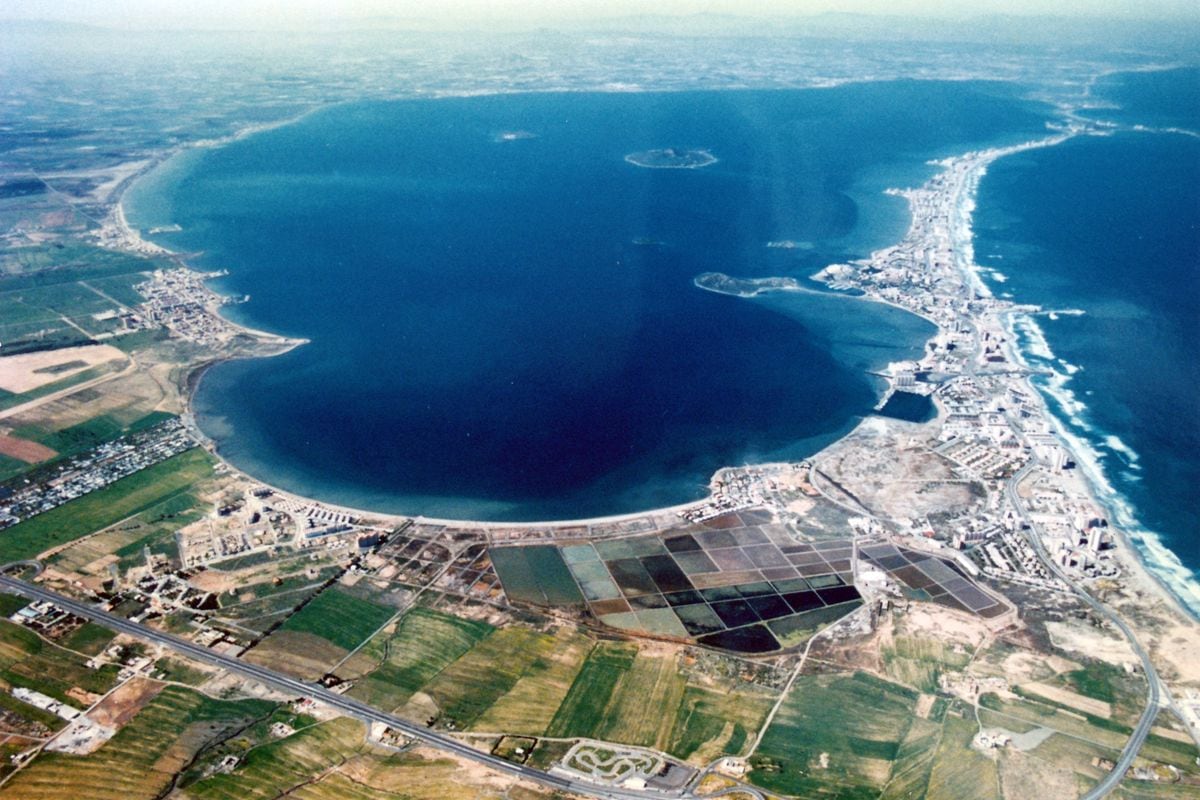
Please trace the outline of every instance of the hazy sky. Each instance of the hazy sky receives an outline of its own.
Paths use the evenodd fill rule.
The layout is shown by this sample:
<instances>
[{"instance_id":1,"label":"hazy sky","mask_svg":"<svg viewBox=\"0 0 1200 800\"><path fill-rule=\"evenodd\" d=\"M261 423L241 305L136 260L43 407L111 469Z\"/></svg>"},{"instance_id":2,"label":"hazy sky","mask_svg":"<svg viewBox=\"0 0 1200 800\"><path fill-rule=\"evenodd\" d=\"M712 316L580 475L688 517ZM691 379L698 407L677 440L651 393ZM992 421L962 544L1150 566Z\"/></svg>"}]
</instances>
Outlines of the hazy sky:
<instances>
[{"instance_id":1,"label":"hazy sky","mask_svg":"<svg viewBox=\"0 0 1200 800\"><path fill-rule=\"evenodd\" d=\"M126 0L5 0L0 6L0 18L48 19L107 24L122 27L153 28L204 27L227 28L247 27L264 28L293 27L378 16L407 17L468 24L495 19L539 24L641 14L733 13L745 16L801 15L835 11L933 16L963 16L988 14L1120 16L1133 18L1198 17L1196 0L1033 0L390 0Z\"/></svg>"}]
</instances>

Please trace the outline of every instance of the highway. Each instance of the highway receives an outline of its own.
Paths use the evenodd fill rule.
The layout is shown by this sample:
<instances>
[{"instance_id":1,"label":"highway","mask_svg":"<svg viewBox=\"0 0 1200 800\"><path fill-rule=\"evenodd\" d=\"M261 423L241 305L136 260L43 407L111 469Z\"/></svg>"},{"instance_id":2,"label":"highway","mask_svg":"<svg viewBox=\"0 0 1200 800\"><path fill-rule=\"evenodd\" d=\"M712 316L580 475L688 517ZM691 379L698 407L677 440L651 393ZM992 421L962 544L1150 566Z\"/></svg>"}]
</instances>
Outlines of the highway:
<instances>
[{"instance_id":1,"label":"highway","mask_svg":"<svg viewBox=\"0 0 1200 800\"><path fill-rule=\"evenodd\" d=\"M297 680L264 667L213 651L188 640L154 629L46 589L0 574L0 589L34 600L49 602L75 615L112 629L170 649L193 660L206 663L293 695L311 697L351 717L367 722L380 722L412 738L455 755L472 760L498 771L539 783L557 790L609 800L644 800L648 798L683 797L683 792L637 791L572 780L514 763L474 748L454 738L381 711L366 704L316 685Z\"/></svg>"},{"instance_id":2,"label":"highway","mask_svg":"<svg viewBox=\"0 0 1200 800\"><path fill-rule=\"evenodd\" d=\"M1080 587L1063 572L1044 549L1039 530L1029 516L1018 495L1017 486L1035 466L1031 463L1021 468L1008 482L1005 490L1010 504L1028 528L1028 539L1039 557L1052 573L1065 582L1091 608L1118 628L1126 638L1141 662L1148 686L1146 707L1114 767L1104 779L1083 796L1080 800L1099 800L1105 797L1120 783L1147 737L1160 709L1162 695L1158 676L1148 654L1140 644L1133 632L1123 619Z\"/></svg>"}]
</instances>

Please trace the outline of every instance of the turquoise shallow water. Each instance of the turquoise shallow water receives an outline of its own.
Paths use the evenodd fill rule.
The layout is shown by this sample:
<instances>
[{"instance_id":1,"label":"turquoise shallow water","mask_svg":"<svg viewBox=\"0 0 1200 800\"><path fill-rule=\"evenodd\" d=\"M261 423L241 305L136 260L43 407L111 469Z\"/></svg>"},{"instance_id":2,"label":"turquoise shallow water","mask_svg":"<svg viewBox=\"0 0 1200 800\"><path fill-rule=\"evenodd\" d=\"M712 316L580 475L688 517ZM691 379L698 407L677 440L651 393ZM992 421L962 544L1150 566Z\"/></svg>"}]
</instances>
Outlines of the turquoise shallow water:
<instances>
[{"instance_id":1,"label":"turquoise shallow water","mask_svg":"<svg viewBox=\"0 0 1200 800\"><path fill-rule=\"evenodd\" d=\"M888 186L918 184L933 172L926 161L988 144L1025 139L1043 130L1044 110L996 84L907 82L784 92L520 95L339 106L215 150L187 154L135 188L127 202L129 217L139 227L178 223L183 231L155 237L178 250L202 251L198 266L231 270L218 288L253 297L229 315L254 326L312 340L283 357L223 364L206 374L195 402L201 422L230 460L265 480L331 501L405 513L502 519L569 518L634 511L701 497L712 471L724 465L809 454L851 428L877 402L879 386L865 371L919 353L930 325L888 306L808 294L747 301L694 288L694 275L713 270L740 276L807 275L832 261L861 256L901 236L908 220L903 201L880 194ZM665 147L709 149L720 161L702 169L644 169L624 161L627 153Z\"/></svg>"}]
</instances>

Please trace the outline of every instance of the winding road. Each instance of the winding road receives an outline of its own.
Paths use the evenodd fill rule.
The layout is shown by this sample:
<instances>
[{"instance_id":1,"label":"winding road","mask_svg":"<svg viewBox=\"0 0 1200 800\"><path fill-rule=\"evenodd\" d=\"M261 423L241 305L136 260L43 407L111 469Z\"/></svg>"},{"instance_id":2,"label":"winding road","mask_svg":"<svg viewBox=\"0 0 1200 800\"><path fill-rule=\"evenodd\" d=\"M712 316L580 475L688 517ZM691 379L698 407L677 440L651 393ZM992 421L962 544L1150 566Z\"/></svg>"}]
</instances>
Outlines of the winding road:
<instances>
[{"instance_id":1,"label":"winding road","mask_svg":"<svg viewBox=\"0 0 1200 800\"><path fill-rule=\"evenodd\" d=\"M1120 630L1141 662L1148 686L1146 707L1114 767L1104 779L1083 796L1080 800L1098 800L1105 797L1118 785L1133 762L1150 732L1161 706L1162 694L1160 680L1149 656L1125 621L1113 611L1091 595L1067 576L1047 553L1041 539L1041 532L1030 518L1016 488L1033 468L1034 464L1027 464L1011 477L1005 488L1008 501L1026 526L1027 538L1037 555L1052 573L1064 582L1092 609Z\"/></svg>"}]
</instances>

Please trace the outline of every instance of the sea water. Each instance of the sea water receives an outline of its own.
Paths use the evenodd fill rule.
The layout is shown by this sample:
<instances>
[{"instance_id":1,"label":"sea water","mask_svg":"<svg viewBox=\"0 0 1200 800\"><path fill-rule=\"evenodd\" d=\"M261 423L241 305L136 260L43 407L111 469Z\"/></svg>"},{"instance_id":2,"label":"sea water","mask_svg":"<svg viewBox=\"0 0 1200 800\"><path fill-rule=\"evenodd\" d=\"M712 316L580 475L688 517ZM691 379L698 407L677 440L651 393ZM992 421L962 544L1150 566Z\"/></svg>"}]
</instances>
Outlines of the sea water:
<instances>
[{"instance_id":1,"label":"sea water","mask_svg":"<svg viewBox=\"0 0 1200 800\"><path fill-rule=\"evenodd\" d=\"M226 309L231 319L311 342L283 356L220 364L206 374L194 402L201 424L232 462L265 481L331 502L430 516L505 519L576 518L636 511L703 497L711 473L722 466L807 455L851 429L878 402L882 386L867 370L919 355L932 326L896 308L840 297L777 295L751 300L705 292L691 283L699 272L803 278L830 262L860 257L901 237L909 221L904 201L881 194L889 186L917 186L937 170L927 160L1041 135L1048 109L1020 98L1018 89L990 83L900 82L798 91L531 94L341 105L222 147L189 154L137 186L127 198L128 216L140 228L177 223L183 230L154 238L181 251L201 251L196 267L231 271L216 287L252 300ZM708 150L718 161L699 169L647 169L625 161L629 153L668 148Z\"/></svg>"}]
</instances>

